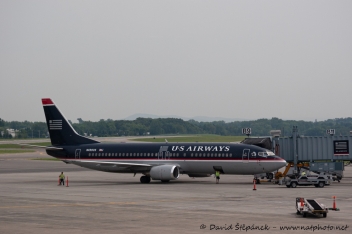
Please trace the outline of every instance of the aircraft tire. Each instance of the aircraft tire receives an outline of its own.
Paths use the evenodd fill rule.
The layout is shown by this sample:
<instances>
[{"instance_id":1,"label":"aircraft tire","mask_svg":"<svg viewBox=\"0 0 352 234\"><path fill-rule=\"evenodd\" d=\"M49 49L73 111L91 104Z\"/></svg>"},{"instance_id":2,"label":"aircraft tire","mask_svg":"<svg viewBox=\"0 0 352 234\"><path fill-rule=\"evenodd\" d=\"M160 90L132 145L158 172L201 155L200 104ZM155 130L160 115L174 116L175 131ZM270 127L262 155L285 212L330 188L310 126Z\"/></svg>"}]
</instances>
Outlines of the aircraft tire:
<instances>
[{"instance_id":1,"label":"aircraft tire","mask_svg":"<svg viewBox=\"0 0 352 234\"><path fill-rule=\"evenodd\" d=\"M267 177L266 175L267 179L272 180L274 177L273 173L267 173Z\"/></svg>"},{"instance_id":2,"label":"aircraft tire","mask_svg":"<svg viewBox=\"0 0 352 234\"><path fill-rule=\"evenodd\" d=\"M140 181L142 183L150 183L151 180L149 176L141 176Z\"/></svg>"}]
</instances>

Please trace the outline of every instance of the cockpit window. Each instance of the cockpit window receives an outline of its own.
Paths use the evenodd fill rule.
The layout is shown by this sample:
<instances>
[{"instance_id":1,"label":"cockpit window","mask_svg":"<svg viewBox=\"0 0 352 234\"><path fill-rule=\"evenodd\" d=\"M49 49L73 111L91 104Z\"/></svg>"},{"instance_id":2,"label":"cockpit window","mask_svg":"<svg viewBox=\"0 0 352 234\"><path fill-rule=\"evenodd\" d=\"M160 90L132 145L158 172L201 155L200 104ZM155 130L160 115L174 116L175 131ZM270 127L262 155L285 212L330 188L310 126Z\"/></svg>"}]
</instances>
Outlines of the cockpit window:
<instances>
[{"instance_id":1,"label":"cockpit window","mask_svg":"<svg viewBox=\"0 0 352 234\"><path fill-rule=\"evenodd\" d=\"M266 151L267 155L270 156L275 156L275 154L271 151Z\"/></svg>"},{"instance_id":2,"label":"cockpit window","mask_svg":"<svg viewBox=\"0 0 352 234\"><path fill-rule=\"evenodd\" d=\"M264 152L258 152L258 156L265 157L271 156L275 156L276 155L272 152L270 151L266 151Z\"/></svg>"}]
</instances>

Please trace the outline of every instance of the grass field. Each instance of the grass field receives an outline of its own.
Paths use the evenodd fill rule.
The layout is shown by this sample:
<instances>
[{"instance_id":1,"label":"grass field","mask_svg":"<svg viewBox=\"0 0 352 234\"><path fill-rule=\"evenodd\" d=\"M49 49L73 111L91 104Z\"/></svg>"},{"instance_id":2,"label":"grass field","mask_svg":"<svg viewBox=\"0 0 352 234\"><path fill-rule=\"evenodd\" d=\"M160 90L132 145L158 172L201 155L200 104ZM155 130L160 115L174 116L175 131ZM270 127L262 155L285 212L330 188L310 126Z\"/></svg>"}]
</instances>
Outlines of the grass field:
<instances>
[{"instance_id":1,"label":"grass field","mask_svg":"<svg viewBox=\"0 0 352 234\"><path fill-rule=\"evenodd\" d=\"M26 146L17 144L0 144L0 149L16 149L27 148L31 148L30 146ZM49 142L38 142L40 143L35 143L29 145L47 146L51 145L51 143Z\"/></svg>"},{"instance_id":2,"label":"grass field","mask_svg":"<svg viewBox=\"0 0 352 234\"><path fill-rule=\"evenodd\" d=\"M210 135L193 135L189 136L174 136L166 137L168 136L161 137L141 138L133 139L129 139L133 141L152 142L165 142L165 138L169 142L239 142L241 141L246 137L242 136L230 136Z\"/></svg>"},{"instance_id":3,"label":"grass field","mask_svg":"<svg viewBox=\"0 0 352 234\"><path fill-rule=\"evenodd\" d=\"M23 148L23 146L16 144L0 144L0 149L11 149L9 148L14 149Z\"/></svg>"},{"instance_id":4,"label":"grass field","mask_svg":"<svg viewBox=\"0 0 352 234\"><path fill-rule=\"evenodd\" d=\"M0 154L11 154L22 153L26 153L35 152L35 150L27 150L29 149L24 150L20 149L0 149Z\"/></svg>"}]
</instances>

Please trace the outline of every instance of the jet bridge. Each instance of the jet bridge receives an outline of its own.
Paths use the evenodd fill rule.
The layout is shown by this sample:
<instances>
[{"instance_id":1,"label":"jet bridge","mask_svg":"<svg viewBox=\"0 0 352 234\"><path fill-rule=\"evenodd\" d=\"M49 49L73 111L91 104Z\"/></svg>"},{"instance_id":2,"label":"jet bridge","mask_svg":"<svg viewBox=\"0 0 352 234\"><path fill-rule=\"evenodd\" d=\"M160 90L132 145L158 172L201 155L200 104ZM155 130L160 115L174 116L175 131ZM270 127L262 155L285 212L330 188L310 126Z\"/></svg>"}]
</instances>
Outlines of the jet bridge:
<instances>
[{"instance_id":1,"label":"jet bridge","mask_svg":"<svg viewBox=\"0 0 352 234\"><path fill-rule=\"evenodd\" d=\"M352 163L352 154L349 149L352 149L352 136L338 136L334 135L318 136L303 136L299 135L297 126L293 126L292 136L288 137L280 137L281 131L279 130L275 130L271 131L271 137L255 137L247 138L240 143L255 145L272 150L277 155L286 160L289 164L288 168L282 176L285 176L290 170L294 174L298 174L303 169L309 170L319 174L324 173L336 175L338 181L342 178L345 164L347 161Z\"/></svg>"},{"instance_id":2,"label":"jet bridge","mask_svg":"<svg viewBox=\"0 0 352 234\"><path fill-rule=\"evenodd\" d=\"M313 171L317 173L324 172L335 175L342 178L344 167L344 161L352 162L352 155L350 151L352 148L352 136L338 136L334 135L320 136L299 136L297 126L293 126L292 136L280 138L279 137L273 138L273 143L275 154L280 156L288 162L294 164L294 173L298 173L300 169L297 165L300 163L309 162L309 170Z\"/></svg>"}]
</instances>

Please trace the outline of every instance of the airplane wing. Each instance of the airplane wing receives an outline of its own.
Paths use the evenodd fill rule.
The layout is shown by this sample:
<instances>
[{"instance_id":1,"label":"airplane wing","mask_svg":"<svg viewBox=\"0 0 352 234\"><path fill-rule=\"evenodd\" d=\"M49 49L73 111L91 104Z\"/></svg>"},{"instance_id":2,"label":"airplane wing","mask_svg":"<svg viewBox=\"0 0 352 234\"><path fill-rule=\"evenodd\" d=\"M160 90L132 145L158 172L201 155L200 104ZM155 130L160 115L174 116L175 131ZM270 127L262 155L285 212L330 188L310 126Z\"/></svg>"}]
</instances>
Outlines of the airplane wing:
<instances>
[{"instance_id":1,"label":"airplane wing","mask_svg":"<svg viewBox=\"0 0 352 234\"><path fill-rule=\"evenodd\" d=\"M83 165L86 164L96 164L98 167L99 165L106 166L114 166L124 168L133 168L135 167L149 169L156 165L144 164L133 163L117 162L109 162L103 161L105 162L100 161L88 160L67 160L67 161L75 164L75 163Z\"/></svg>"},{"instance_id":2,"label":"airplane wing","mask_svg":"<svg viewBox=\"0 0 352 234\"><path fill-rule=\"evenodd\" d=\"M85 160L61 160L66 163L70 163L84 167L93 166L93 165L97 167L103 166L124 169L134 171L150 171L151 168L155 166L165 165L165 163L155 164L132 163L130 162L113 162L105 161ZM176 166L182 170L182 168L177 164L171 164Z\"/></svg>"},{"instance_id":3,"label":"airplane wing","mask_svg":"<svg viewBox=\"0 0 352 234\"><path fill-rule=\"evenodd\" d=\"M63 150L63 148L51 146L41 146L37 145L23 144L19 144L19 145L35 148L40 148L54 150Z\"/></svg>"}]
</instances>

